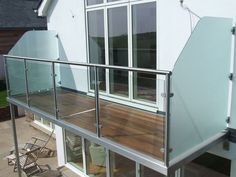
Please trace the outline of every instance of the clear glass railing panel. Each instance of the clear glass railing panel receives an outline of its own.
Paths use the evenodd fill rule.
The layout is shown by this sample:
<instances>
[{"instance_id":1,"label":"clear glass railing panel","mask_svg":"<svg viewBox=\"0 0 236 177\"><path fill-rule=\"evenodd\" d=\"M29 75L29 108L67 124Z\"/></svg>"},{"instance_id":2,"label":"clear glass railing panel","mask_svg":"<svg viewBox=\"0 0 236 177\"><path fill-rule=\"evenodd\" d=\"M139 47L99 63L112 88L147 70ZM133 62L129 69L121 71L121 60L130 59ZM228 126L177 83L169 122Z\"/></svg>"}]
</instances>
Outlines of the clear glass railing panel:
<instances>
[{"instance_id":1,"label":"clear glass railing panel","mask_svg":"<svg viewBox=\"0 0 236 177\"><path fill-rule=\"evenodd\" d=\"M22 60L7 58L6 59L7 71L9 83L9 96L18 100L25 103L27 102L26 93L25 74L25 72L24 61Z\"/></svg>"},{"instance_id":2,"label":"clear glass railing panel","mask_svg":"<svg viewBox=\"0 0 236 177\"><path fill-rule=\"evenodd\" d=\"M108 98L107 100L101 99L99 100L100 106L100 116L101 132L101 136L109 139L113 141L127 147L158 159L163 161L164 135L165 114L163 111L163 105L159 107L158 103L156 100L152 102L148 102L145 100L133 100L129 97L123 97L117 94L117 97L112 96L110 100ZM153 74L155 79L156 84L159 84L160 90L156 91L155 95L161 95L161 93L164 93L165 81L157 78L156 74ZM121 91L124 87L120 83L115 86L118 88L117 90ZM152 90L145 89L145 95L152 94ZM163 100L159 103L163 102L164 97L158 96L158 99ZM118 73L118 71L114 72L108 72L111 73ZM128 88L128 84L125 84L126 88ZM129 92L132 92L131 88L129 88ZM130 96L133 94L129 94Z\"/></svg>"},{"instance_id":3,"label":"clear glass railing panel","mask_svg":"<svg viewBox=\"0 0 236 177\"><path fill-rule=\"evenodd\" d=\"M53 87L52 68L52 64L48 62L31 61L27 61L27 72L28 80L29 100L30 106L41 110L47 113L54 115L55 111L54 99L53 92Z\"/></svg>"},{"instance_id":4,"label":"clear glass railing panel","mask_svg":"<svg viewBox=\"0 0 236 177\"><path fill-rule=\"evenodd\" d=\"M127 71L118 70L110 69L109 72L109 88L110 94L124 97L128 97L129 95L129 78L128 76L129 72Z\"/></svg>"},{"instance_id":5,"label":"clear glass railing panel","mask_svg":"<svg viewBox=\"0 0 236 177\"><path fill-rule=\"evenodd\" d=\"M171 80L171 91L174 95L170 100L170 150L171 148L170 158L172 159L185 152L191 149L200 143L217 134L226 128L226 124L225 120L227 117L228 99L229 81L228 77L230 69L231 48L232 36L230 30L232 27L232 19L205 17L200 20L179 57L173 69Z\"/></svg>"},{"instance_id":6,"label":"clear glass railing panel","mask_svg":"<svg viewBox=\"0 0 236 177\"><path fill-rule=\"evenodd\" d=\"M95 111L96 113L95 104L95 99L93 94L88 94L88 82L87 77L90 70L90 74L94 74L94 68L89 69L88 67L84 66L79 66L64 64L55 64L57 78L56 76L56 86L57 100L58 114L59 118L64 120L70 123L90 131L96 133L96 126ZM94 82L89 83L93 84L92 88L94 86Z\"/></svg>"},{"instance_id":7,"label":"clear glass railing panel","mask_svg":"<svg viewBox=\"0 0 236 177\"><path fill-rule=\"evenodd\" d=\"M57 33L54 31L46 31L40 30L42 31L30 31L25 33L11 50L9 53L9 55L38 58L49 59L53 60L59 58L58 45L58 40Z\"/></svg>"},{"instance_id":8,"label":"clear glass railing panel","mask_svg":"<svg viewBox=\"0 0 236 177\"><path fill-rule=\"evenodd\" d=\"M147 73L133 72L133 98L136 100L143 101L147 102L154 103L157 101L157 82L156 75Z\"/></svg>"}]
</instances>

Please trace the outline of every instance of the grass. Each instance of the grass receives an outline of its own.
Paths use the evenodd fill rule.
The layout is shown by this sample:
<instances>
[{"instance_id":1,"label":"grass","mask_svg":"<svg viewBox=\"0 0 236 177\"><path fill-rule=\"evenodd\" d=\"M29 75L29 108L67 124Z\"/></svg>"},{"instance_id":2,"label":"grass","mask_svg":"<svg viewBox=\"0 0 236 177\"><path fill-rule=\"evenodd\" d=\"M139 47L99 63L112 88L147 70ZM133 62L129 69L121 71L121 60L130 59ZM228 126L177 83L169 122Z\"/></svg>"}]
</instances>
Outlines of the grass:
<instances>
[{"instance_id":1,"label":"grass","mask_svg":"<svg viewBox=\"0 0 236 177\"><path fill-rule=\"evenodd\" d=\"M0 81L0 108L5 107L8 105L6 100L7 94L5 81L1 80Z\"/></svg>"}]
</instances>

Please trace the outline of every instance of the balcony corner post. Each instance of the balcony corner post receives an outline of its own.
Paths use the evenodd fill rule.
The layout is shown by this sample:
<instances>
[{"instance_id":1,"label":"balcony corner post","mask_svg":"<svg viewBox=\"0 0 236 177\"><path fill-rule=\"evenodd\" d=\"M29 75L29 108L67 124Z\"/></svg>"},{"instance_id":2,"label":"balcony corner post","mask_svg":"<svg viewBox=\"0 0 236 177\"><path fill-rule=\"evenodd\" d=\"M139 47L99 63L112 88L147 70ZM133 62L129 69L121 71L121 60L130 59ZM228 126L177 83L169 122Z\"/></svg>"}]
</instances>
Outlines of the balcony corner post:
<instances>
[{"instance_id":1,"label":"balcony corner post","mask_svg":"<svg viewBox=\"0 0 236 177\"><path fill-rule=\"evenodd\" d=\"M22 177L20 164L19 155L18 147L17 136L16 128L15 117L15 112L12 104L10 102L10 110L11 116L12 128L14 143L15 149L15 153L17 166L18 176L21 177Z\"/></svg>"},{"instance_id":2,"label":"balcony corner post","mask_svg":"<svg viewBox=\"0 0 236 177\"><path fill-rule=\"evenodd\" d=\"M169 131L170 132L169 128L170 128L169 122L170 116L170 102L171 92L170 94L171 73L167 73L169 74L166 74L166 85L165 90L166 94L165 101L165 108L166 112L165 117L165 147L164 156L164 160L166 167L169 167L169 157L170 149L169 145L170 135Z\"/></svg>"}]
</instances>

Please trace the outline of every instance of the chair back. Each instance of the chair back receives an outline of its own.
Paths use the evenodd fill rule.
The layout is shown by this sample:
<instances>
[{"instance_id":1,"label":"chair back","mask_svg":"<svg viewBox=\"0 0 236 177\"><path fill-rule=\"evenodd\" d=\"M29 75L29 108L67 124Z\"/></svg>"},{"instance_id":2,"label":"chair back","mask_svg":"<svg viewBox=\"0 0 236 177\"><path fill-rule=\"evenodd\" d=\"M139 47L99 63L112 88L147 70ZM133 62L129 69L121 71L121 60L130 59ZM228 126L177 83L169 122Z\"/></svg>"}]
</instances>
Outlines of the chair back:
<instances>
[{"instance_id":1,"label":"chair back","mask_svg":"<svg viewBox=\"0 0 236 177\"><path fill-rule=\"evenodd\" d=\"M41 146L40 151L43 151L44 148L46 148L46 146L49 142L52 136L53 136L54 130L55 129L53 129L47 140L45 142L43 146Z\"/></svg>"}]
</instances>

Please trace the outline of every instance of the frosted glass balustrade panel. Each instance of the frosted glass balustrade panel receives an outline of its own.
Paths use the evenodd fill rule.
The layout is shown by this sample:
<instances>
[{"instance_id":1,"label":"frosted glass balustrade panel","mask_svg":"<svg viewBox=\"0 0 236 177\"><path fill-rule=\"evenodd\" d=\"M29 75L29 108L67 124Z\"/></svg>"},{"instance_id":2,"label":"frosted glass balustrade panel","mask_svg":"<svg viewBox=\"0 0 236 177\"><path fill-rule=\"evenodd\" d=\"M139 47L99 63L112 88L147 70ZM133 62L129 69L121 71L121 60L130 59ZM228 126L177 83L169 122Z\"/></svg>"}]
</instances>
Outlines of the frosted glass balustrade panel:
<instances>
[{"instance_id":1,"label":"frosted glass balustrade panel","mask_svg":"<svg viewBox=\"0 0 236 177\"><path fill-rule=\"evenodd\" d=\"M171 91L174 95L170 100L170 147L172 150L169 157L172 159L201 143L220 132L226 128L226 124L225 120L227 116L228 99L229 81L228 77L230 69L231 45L232 35L230 31L232 27L232 19L222 18L205 17L200 20L179 57L174 67L171 79Z\"/></svg>"},{"instance_id":2,"label":"frosted glass balustrade panel","mask_svg":"<svg viewBox=\"0 0 236 177\"><path fill-rule=\"evenodd\" d=\"M95 100L94 96L88 94L88 82L87 77L88 73L88 66L80 66L64 64L56 64L56 75L61 77L56 77L56 90L57 98L58 114L59 118L69 123L85 129L90 131L96 134L96 122L95 115L96 111L95 104ZM94 69L92 66L89 70L92 71L88 74L92 74L94 78ZM93 84L91 87L94 87L94 81L89 84Z\"/></svg>"},{"instance_id":3,"label":"frosted glass balustrade panel","mask_svg":"<svg viewBox=\"0 0 236 177\"><path fill-rule=\"evenodd\" d=\"M41 110L50 114L54 115L55 111L54 106L53 85L52 70L52 64L47 62L35 61L26 61L28 73L27 71L28 79L29 99L30 106L33 107L37 108Z\"/></svg>"},{"instance_id":4,"label":"frosted glass balustrade panel","mask_svg":"<svg viewBox=\"0 0 236 177\"><path fill-rule=\"evenodd\" d=\"M9 86L9 96L25 103L26 103L27 98L26 97L26 93L25 76L24 61L22 60L17 60L9 58L6 58L6 62L8 74Z\"/></svg>"},{"instance_id":5,"label":"frosted glass balustrade panel","mask_svg":"<svg viewBox=\"0 0 236 177\"><path fill-rule=\"evenodd\" d=\"M10 50L9 55L23 57L29 57L43 59L55 60L59 58L58 45L58 39L56 31L41 31L29 31L24 34L18 41L12 49ZM9 79L10 96L18 99L19 101L26 102L26 95L25 74L24 63L23 59L7 58L7 67ZM51 72L49 68L48 64L37 62L31 62L27 60L28 73L27 71L29 81L28 82L28 86L30 94L33 94L47 90L50 90L52 87L51 76ZM31 99L31 104L37 107L40 105L35 105L34 99Z\"/></svg>"},{"instance_id":6,"label":"frosted glass balustrade panel","mask_svg":"<svg viewBox=\"0 0 236 177\"><path fill-rule=\"evenodd\" d=\"M38 58L54 60L59 58L58 45L58 40L57 33L54 31L30 31L25 33L11 50L9 53L9 55Z\"/></svg>"}]
</instances>

